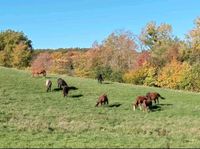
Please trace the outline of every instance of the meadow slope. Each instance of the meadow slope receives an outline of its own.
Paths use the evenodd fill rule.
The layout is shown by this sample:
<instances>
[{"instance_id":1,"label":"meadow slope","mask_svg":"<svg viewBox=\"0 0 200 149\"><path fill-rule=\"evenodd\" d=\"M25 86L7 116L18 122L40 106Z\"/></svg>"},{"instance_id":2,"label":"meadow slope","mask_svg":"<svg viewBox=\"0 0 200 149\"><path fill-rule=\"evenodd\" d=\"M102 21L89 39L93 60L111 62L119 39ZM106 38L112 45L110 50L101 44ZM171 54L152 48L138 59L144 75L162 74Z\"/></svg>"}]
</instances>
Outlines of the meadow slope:
<instances>
[{"instance_id":1,"label":"meadow slope","mask_svg":"<svg viewBox=\"0 0 200 149\"><path fill-rule=\"evenodd\" d=\"M136 86L129 84L110 82L101 85L95 80L75 77L71 77L63 75L47 75L52 80L53 84L52 88L57 88L56 81L58 77L64 78L70 86L76 87L76 90L70 90L68 97L64 99L61 91L54 91L47 94L45 90L45 78L41 77L36 78L32 78L30 73L22 71L0 67L0 147L90 147L178 147L200 147L200 94L188 92L148 87ZM132 111L131 104L137 95L144 95L150 91L158 91L167 100L160 100L160 104L151 113L145 113L139 110ZM103 93L107 93L111 106L95 107L97 97Z\"/></svg>"}]
</instances>

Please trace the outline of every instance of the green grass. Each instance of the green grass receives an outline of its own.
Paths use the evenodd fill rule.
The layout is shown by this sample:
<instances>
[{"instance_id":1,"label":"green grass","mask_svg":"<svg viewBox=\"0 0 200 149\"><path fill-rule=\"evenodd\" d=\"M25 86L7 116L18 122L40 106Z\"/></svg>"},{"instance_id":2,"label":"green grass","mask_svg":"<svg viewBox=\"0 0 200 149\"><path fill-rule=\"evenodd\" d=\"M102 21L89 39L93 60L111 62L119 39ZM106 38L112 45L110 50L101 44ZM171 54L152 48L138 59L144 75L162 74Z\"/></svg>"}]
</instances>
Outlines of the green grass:
<instances>
[{"instance_id":1,"label":"green grass","mask_svg":"<svg viewBox=\"0 0 200 149\"><path fill-rule=\"evenodd\" d=\"M200 147L200 94L188 92L138 86L127 84L108 82L110 84L98 84L96 80L73 77L54 75L48 75L53 83L53 88L57 87L56 81L58 77L64 78L69 85L79 88L76 90L71 90L67 98L64 98L61 91L57 91L46 93L45 82L45 78L42 77L32 78L30 73L13 69L4 68L0 67L0 147L90 147L165 147ZM146 113L139 110L132 111L131 104L138 95L144 95L149 91L156 91L166 98L166 100L160 100L160 108L156 109L152 112ZM113 107L105 106L96 108L95 106L97 99L102 93L107 93L109 99L110 105L117 104L122 104L118 107Z\"/></svg>"}]
</instances>

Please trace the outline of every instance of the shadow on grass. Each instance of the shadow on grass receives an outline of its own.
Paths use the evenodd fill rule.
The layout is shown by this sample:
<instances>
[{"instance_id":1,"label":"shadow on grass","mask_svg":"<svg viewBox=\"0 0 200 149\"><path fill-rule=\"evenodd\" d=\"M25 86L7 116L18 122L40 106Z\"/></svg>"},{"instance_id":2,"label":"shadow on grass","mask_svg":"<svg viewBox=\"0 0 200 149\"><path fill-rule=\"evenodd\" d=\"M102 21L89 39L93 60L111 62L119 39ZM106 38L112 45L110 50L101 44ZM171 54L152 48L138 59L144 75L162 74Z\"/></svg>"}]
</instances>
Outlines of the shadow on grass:
<instances>
[{"instance_id":1,"label":"shadow on grass","mask_svg":"<svg viewBox=\"0 0 200 149\"><path fill-rule=\"evenodd\" d=\"M78 94L76 95L71 95L70 97L74 98L78 98L84 96L82 94Z\"/></svg>"},{"instance_id":2,"label":"shadow on grass","mask_svg":"<svg viewBox=\"0 0 200 149\"><path fill-rule=\"evenodd\" d=\"M172 106L174 104L158 104L161 106Z\"/></svg>"},{"instance_id":3,"label":"shadow on grass","mask_svg":"<svg viewBox=\"0 0 200 149\"><path fill-rule=\"evenodd\" d=\"M102 82L102 84L114 84L111 82Z\"/></svg>"},{"instance_id":4,"label":"shadow on grass","mask_svg":"<svg viewBox=\"0 0 200 149\"><path fill-rule=\"evenodd\" d=\"M115 103L108 105L108 107L119 107L123 104L118 103Z\"/></svg>"},{"instance_id":5,"label":"shadow on grass","mask_svg":"<svg viewBox=\"0 0 200 149\"><path fill-rule=\"evenodd\" d=\"M151 106L150 110L152 111L150 112L163 111L163 108L161 107L168 106L172 106L174 104L159 104Z\"/></svg>"},{"instance_id":6,"label":"shadow on grass","mask_svg":"<svg viewBox=\"0 0 200 149\"><path fill-rule=\"evenodd\" d=\"M59 91L63 89L58 88L54 88L53 91Z\"/></svg>"},{"instance_id":7,"label":"shadow on grass","mask_svg":"<svg viewBox=\"0 0 200 149\"><path fill-rule=\"evenodd\" d=\"M71 86L70 85L69 90L78 90L78 88L73 86Z\"/></svg>"}]
</instances>

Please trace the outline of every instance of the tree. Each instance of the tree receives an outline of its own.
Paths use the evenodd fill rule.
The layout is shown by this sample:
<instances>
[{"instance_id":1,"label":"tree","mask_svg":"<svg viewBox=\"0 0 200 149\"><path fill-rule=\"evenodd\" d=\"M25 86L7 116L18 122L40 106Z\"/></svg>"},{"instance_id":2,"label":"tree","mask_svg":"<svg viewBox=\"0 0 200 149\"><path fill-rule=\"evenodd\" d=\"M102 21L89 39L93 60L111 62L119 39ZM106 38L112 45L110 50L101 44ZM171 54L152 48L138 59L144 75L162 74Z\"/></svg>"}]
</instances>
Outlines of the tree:
<instances>
[{"instance_id":1,"label":"tree","mask_svg":"<svg viewBox=\"0 0 200 149\"><path fill-rule=\"evenodd\" d=\"M17 45L16 46L13 51L11 55L12 59L12 63L10 64L14 67L21 68L28 66L31 59L31 51L26 49L28 48L26 44L21 43Z\"/></svg>"},{"instance_id":2,"label":"tree","mask_svg":"<svg viewBox=\"0 0 200 149\"><path fill-rule=\"evenodd\" d=\"M103 41L102 46L102 50L101 54L103 61L106 66L110 66L113 70L119 71L119 70L123 72L124 71L131 69L135 60L136 54L137 53L136 50L137 46L135 42L134 41L134 37L132 33L128 31L117 31L112 33Z\"/></svg>"},{"instance_id":3,"label":"tree","mask_svg":"<svg viewBox=\"0 0 200 149\"><path fill-rule=\"evenodd\" d=\"M27 36L25 36L23 32L16 32L12 30L7 30L3 32L0 32L0 64L4 66L11 67L17 67L19 68L28 66L30 61L30 56L32 52L32 49L31 40L28 39ZM16 53L17 55L17 56L15 55ZM22 61L26 60L25 61L25 62Z\"/></svg>"},{"instance_id":4,"label":"tree","mask_svg":"<svg viewBox=\"0 0 200 149\"><path fill-rule=\"evenodd\" d=\"M187 37L188 37L190 46L190 61L193 65L195 63L200 63L200 17L199 17L194 21L196 22L194 22L196 26L195 27L194 29L190 31Z\"/></svg>"},{"instance_id":5,"label":"tree","mask_svg":"<svg viewBox=\"0 0 200 149\"><path fill-rule=\"evenodd\" d=\"M52 57L50 53L46 52L44 53L39 53L36 57L32 62L31 67L32 71L42 70L49 71L51 69L52 63Z\"/></svg>"}]
</instances>

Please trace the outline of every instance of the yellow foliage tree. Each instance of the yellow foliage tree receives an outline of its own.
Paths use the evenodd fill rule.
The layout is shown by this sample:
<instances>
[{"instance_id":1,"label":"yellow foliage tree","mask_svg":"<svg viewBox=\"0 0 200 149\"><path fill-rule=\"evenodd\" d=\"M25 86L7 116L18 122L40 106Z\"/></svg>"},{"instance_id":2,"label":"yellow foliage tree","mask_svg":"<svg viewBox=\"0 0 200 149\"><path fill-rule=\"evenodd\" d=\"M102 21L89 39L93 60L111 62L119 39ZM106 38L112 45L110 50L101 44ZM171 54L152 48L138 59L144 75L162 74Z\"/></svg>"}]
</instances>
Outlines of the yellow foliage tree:
<instances>
[{"instance_id":1,"label":"yellow foliage tree","mask_svg":"<svg viewBox=\"0 0 200 149\"><path fill-rule=\"evenodd\" d=\"M170 88L177 89L179 85L183 80L184 82L184 77L186 73L190 70L190 65L187 63L182 63L178 61L175 59L174 59L170 62L172 63L167 64L166 66L162 68L158 76L157 84L158 86Z\"/></svg>"},{"instance_id":2,"label":"yellow foliage tree","mask_svg":"<svg viewBox=\"0 0 200 149\"><path fill-rule=\"evenodd\" d=\"M30 48L25 44L21 43L17 45L16 46L11 54L12 60L11 64L12 64L13 67L20 68L28 66L29 62L31 58L31 51L26 49Z\"/></svg>"}]
</instances>

